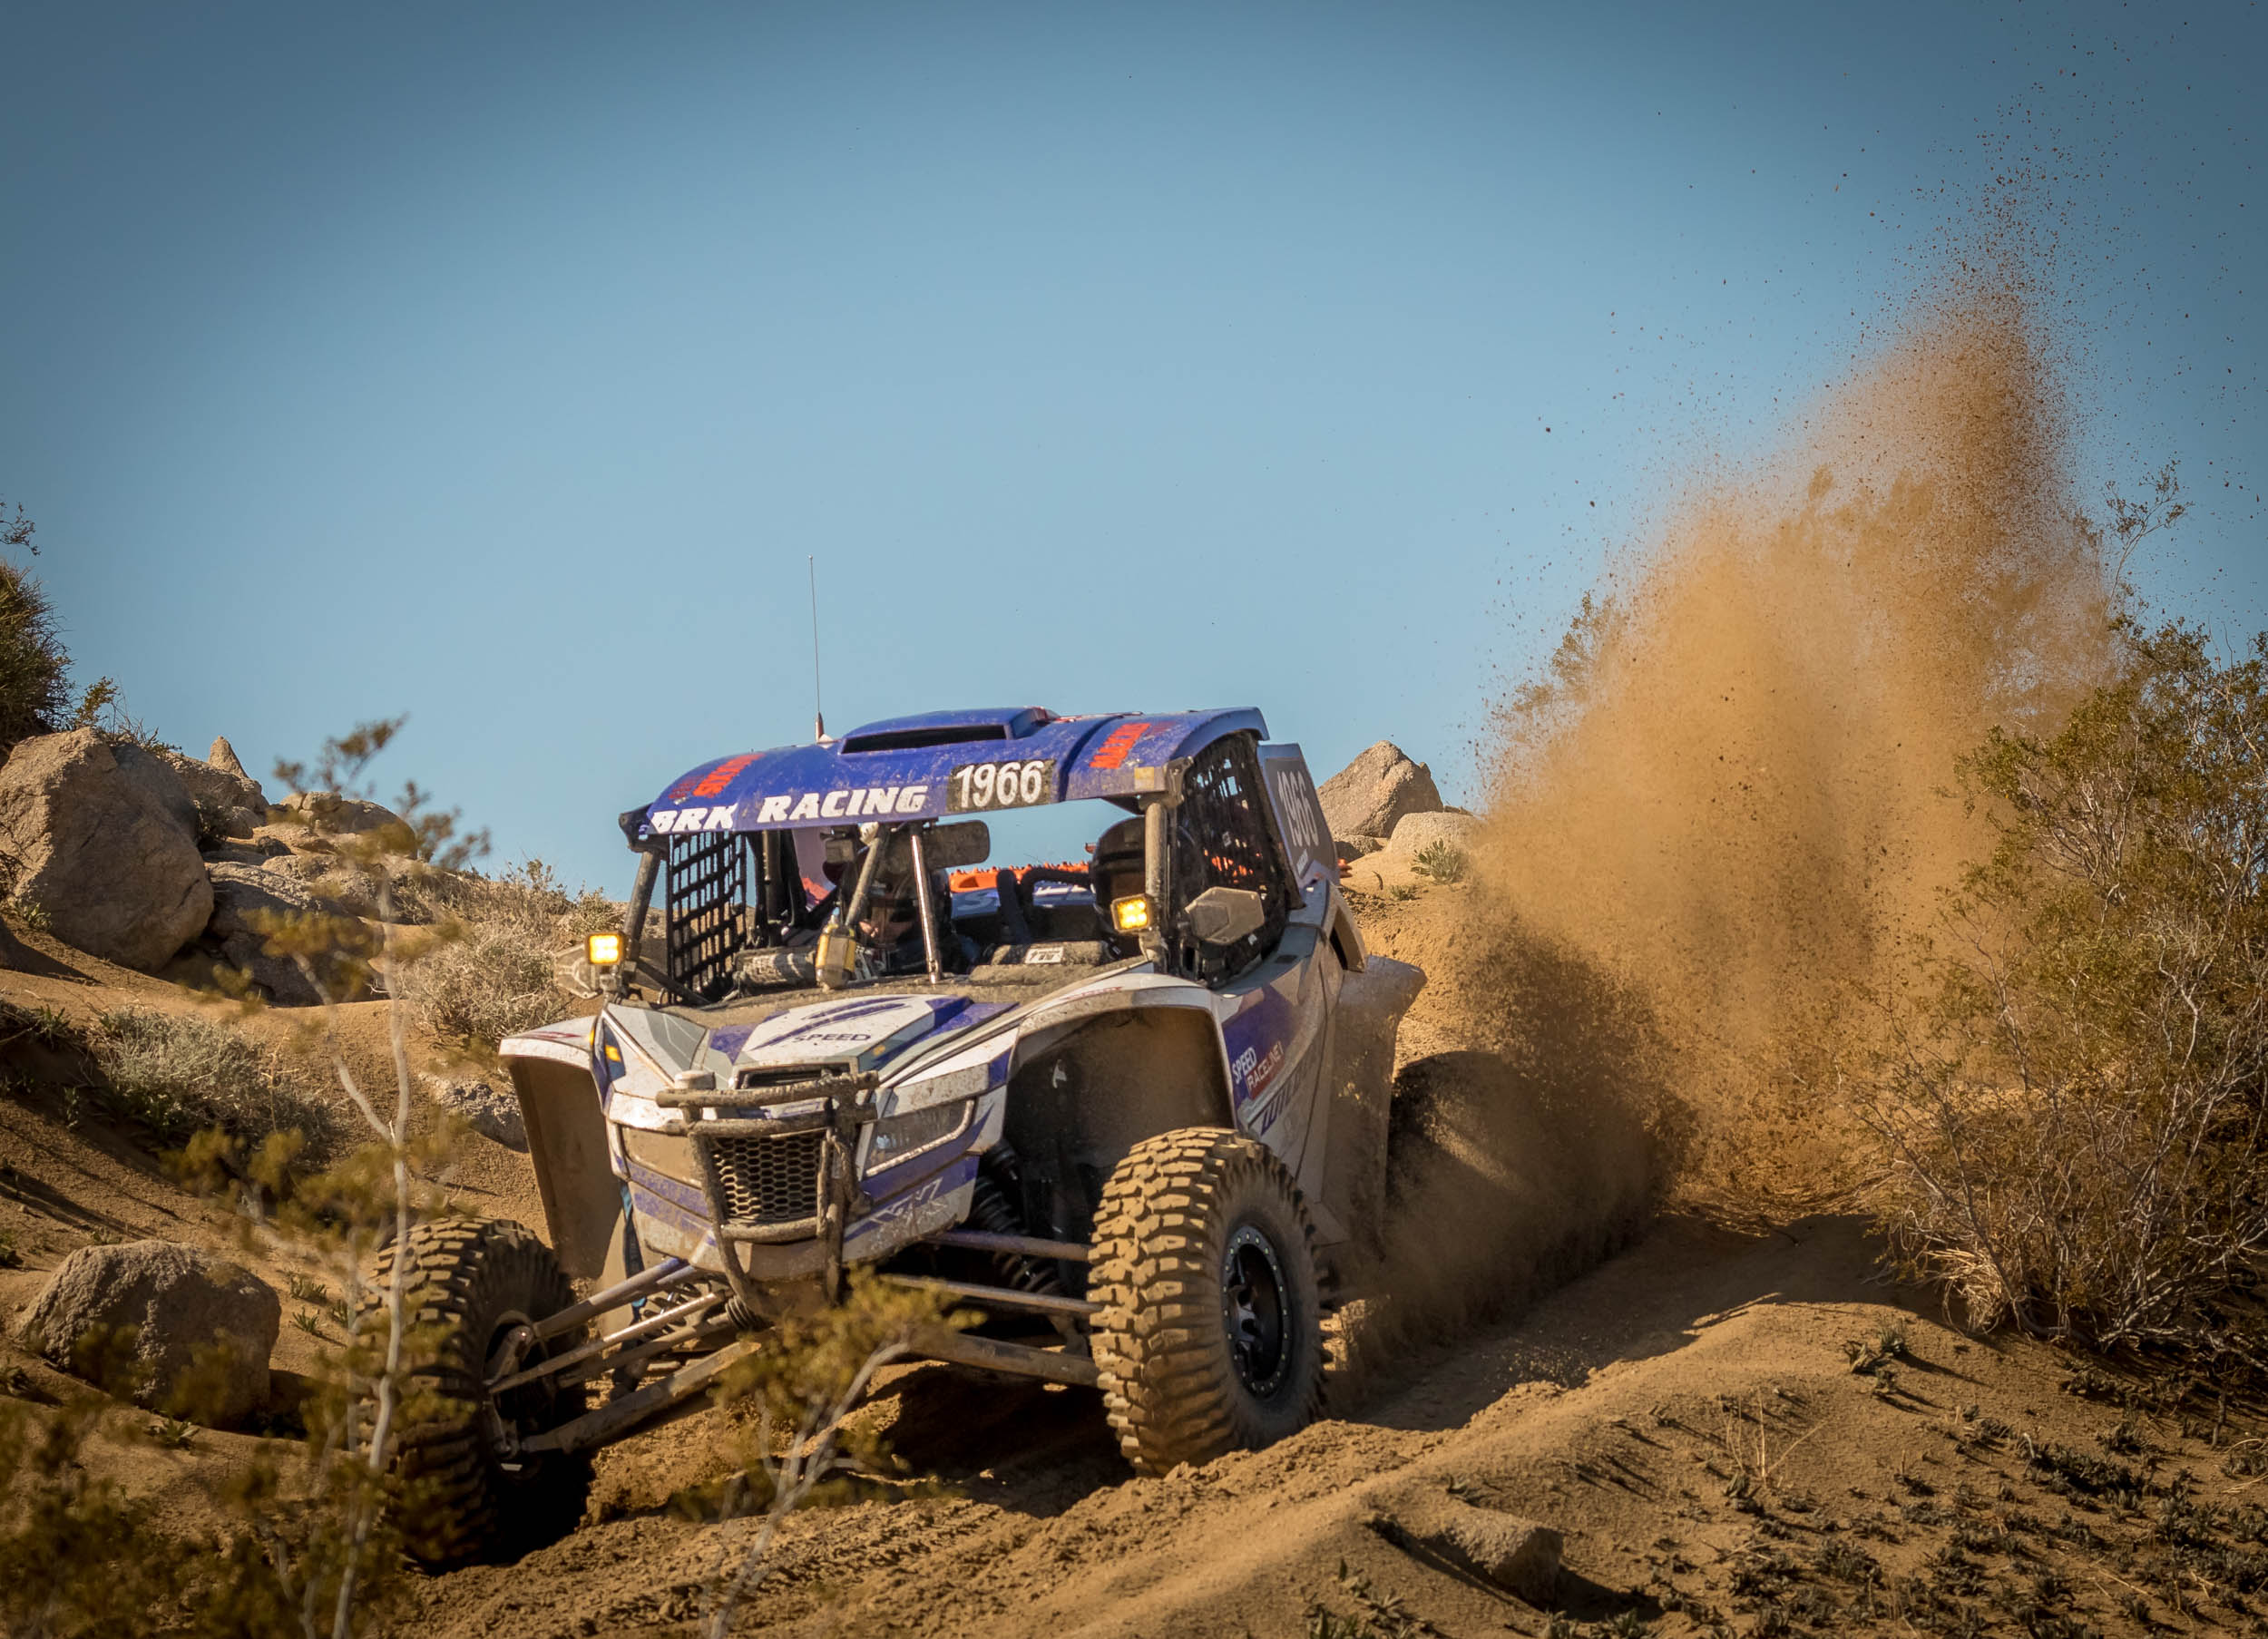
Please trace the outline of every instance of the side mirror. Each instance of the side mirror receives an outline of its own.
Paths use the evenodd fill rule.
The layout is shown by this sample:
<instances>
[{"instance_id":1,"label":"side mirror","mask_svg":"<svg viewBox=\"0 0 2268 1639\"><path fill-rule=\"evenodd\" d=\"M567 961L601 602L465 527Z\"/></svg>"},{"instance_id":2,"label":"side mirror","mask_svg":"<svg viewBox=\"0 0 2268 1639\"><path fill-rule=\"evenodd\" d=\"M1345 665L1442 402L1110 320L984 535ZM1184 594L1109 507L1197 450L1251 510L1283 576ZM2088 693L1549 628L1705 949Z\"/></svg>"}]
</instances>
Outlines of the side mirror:
<instances>
[{"instance_id":1,"label":"side mirror","mask_svg":"<svg viewBox=\"0 0 2268 1639\"><path fill-rule=\"evenodd\" d=\"M1218 946L1235 945L1260 931L1266 922L1266 898L1256 891L1218 886L1206 890L1190 902L1187 910L1192 936L1202 944Z\"/></svg>"}]
</instances>

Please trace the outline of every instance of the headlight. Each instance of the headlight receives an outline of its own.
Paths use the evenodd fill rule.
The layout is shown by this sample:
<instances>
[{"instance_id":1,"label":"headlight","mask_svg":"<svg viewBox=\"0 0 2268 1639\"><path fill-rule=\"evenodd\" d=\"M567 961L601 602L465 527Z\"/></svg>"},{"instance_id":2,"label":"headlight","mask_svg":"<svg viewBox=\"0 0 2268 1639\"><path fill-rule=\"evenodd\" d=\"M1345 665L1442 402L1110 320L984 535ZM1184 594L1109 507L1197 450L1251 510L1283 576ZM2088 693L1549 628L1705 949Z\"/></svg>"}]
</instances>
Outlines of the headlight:
<instances>
[{"instance_id":1,"label":"headlight","mask_svg":"<svg viewBox=\"0 0 2268 1639\"><path fill-rule=\"evenodd\" d=\"M601 967L618 965L621 961L623 951L623 936L619 932L592 932L586 937L586 957L592 966Z\"/></svg>"},{"instance_id":2,"label":"headlight","mask_svg":"<svg viewBox=\"0 0 2268 1639\"><path fill-rule=\"evenodd\" d=\"M958 1098L875 1121L867 1150L866 1170L870 1175L951 1139L966 1129L975 1101Z\"/></svg>"},{"instance_id":3,"label":"headlight","mask_svg":"<svg viewBox=\"0 0 2268 1639\"><path fill-rule=\"evenodd\" d=\"M1111 913L1116 931L1123 933L1147 930L1153 924L1152 903L1147 895L1133 895L1116 899L1111 903Z\"/></svg>"}]
</instances>

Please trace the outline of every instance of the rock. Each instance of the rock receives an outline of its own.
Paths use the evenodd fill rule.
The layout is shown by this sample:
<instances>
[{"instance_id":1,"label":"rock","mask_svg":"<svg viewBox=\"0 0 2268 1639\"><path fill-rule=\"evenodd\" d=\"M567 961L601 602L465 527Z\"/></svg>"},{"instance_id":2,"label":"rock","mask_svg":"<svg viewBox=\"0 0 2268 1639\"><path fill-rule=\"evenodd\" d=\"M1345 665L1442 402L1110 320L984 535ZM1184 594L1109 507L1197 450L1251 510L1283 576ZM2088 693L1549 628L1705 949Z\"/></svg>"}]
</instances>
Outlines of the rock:
<instances>
[{"instance_id":1,"label":"rock","mask_svg":"<svg viewBox=\"0 0 2268 1639\"><path fill-rule=\"evenodd\" d=\"M239 772L235 774L175 753L157 753L179 780L194 805L195 822L201 834L208 837L245 837L264 822L269 805L264 792L258 783Z\"/></svg>"},{"instance_id":2,"label":"rock","mask_svg":"<svg viewBox=\"0 0 2268 1639\"><path fill-rule=\"evenodd\" d=\"M511 1148L525 1153L528 1145L523 1115L515 1094L497 1092L485 1082L460 1082L443 1077L427 1075L421 1078L434 1101L464 1119L476 1132Z\"/></svg>"},{"instance_id":3,"label":"rock","mask_svg":"<svg viewBox=\"0 0 2268 1639\"><path fill-rule=\"evenodd\" d=\"M200 851L210 868L214 863L236 863L257 867L273 859L289 855L289 850L285 844L270 835L256 835L240 839L236 838L207 842Z\"/></svg>"},{"instance_id":4,"label":"rock","mask_svg":"<svg viewBox=\"0 0 2268 1639\"><path fill-rule=\"evenodd\" d=\"M1427 766L1414 762L1390 742L1381 740L1322 785L1318 793L1329 828L1334 838L1384 838L1392 836L1398 822L1410 814L1440 812L1443 805Z\"/></svg>"},{"instance_id":5,"label":"rock","mask_svg":"<svg viewBox=\"0 0 2268 1639\"><path fill-rule=\"evenodd\" d=\"M151 1239L124 1244L82 1248L65 1259L25 1312L20 1332L25 1345L53 1362L122 1398L220 1428L240 1422L265 1401L269 1387L269 1361L279 1332L281 1306L275 1291L241 1266L197 1249Z\"/></svg>"},{"instance_id":6,"label":"rock","mask_svg":"<svg viewBox=\"0 0 2268 1639\"><path fill-rule=\"evenodd\" d=\"M1520 1517L1477 1507L1451 1497L1425 1512L1420 1518L1402 1527L1401 1533L1415 1543L1538 1607L1549 1609L1555 1603L1563 1543L1561 1532Z\"/></svg>"},{"instance_id":7,"label":"rock","mask_svg":"<svg viewBox=\"0 0 2268 1639\"><path fill-rule=\"evenodd\" d=\"M128 741L111 741L108 746L120 773L143 793L152 805L170 816L193 844L200 833L200 815L194 797L180 778L173 764L183 761L177 755L162 751L153 751Z\"/></svg>"},{"instance_id":8,"label":"rock","mask_svg":"<svg viewBox=\"0 0 2268 1639\"><path fill-rule=\"evenodd\" d=\"M204 932L204 946L220 960L245 971L272 1003L279 1006L318 1005L322 996L292 960L269 954L265 948L266 937L254 923L255 914L318 913L352 917L351 908L320 894L291 875L249 863L216 863L208 866L214 896L214 912Z\"/></svg>"},{"instance_id":9,"label":"rock","mask_svg":"<svg viewBox=\"0 0 2268 1639\"><path fill-rule=\"evenodd\" d=\"M194 807L166 765L135 746L114 746L92 729L28 738L15 746L0 772L0 842L17 856L13 896L43 911L54 935L80 950L125 966L152 971L162 965L205 926L214 898L195 840Z\"/></svg>"},{"instance_id":10,"label":"rock","mask_svg":"<svg viewBox=\"0 0 2268 1639\"><path fill-rule=\"evenodd\" d=\"M359 835L390 825L406 825L399 815L377 803L328 793L295 793L288 796L280 806L290 818L318 832L333 834Z\"/></svg>"},{"instance_id":11,"label":"rock","mask_svg":"<svg viewBox=\"0 0 2268 1639\"><path fill-rule=\"evenodd\" d=\"M208 754L206 764L219 771L249 780L250 776L225 737L216 737Z\"/></svg>"},{"instance_id":12,"label":"rock","mask_svg":"<svg viewBox=\"0 0 2268 1639\"><path fill-rule=\"evenodd\" d=\"M246 840L253 845L283 853L328 854L337 853L333 844L307 825L290 822L264 824L255 828Z\"/></svg>"},{"instance_id":13,"label":"rock","mask_svg":"<svg viewBox=\"0 0 2268 1639\"><path fill-rule=\"evenodd\" d=\"M1475 816L1446 811L1413 814L1405 816L1398 823L1389 841L1388 851L1413 857L1436 843L1444 844L1470 854L1477 844L1482 824Z\"/></svg>"}]
</instances>

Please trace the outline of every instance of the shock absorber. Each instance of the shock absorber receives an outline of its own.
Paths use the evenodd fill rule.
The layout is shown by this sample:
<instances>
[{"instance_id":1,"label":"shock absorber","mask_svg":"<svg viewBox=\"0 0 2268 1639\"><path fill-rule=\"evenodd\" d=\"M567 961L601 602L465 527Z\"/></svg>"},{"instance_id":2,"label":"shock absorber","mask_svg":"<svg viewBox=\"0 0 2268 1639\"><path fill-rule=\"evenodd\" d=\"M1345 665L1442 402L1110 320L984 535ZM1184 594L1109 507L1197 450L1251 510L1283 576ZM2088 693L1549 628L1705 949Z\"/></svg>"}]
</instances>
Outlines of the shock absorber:
<instances>
[{"instance_id":1,"label":"shock absorber","mask_svg":"<svg viewBox=\"0 0 2268 1639\"><path fill-rule=\"evenodd\" d=\"M1023 1235L1029 1233L994 1175L996 1168L1012 1179L1016 1164L1013 1153L1002 1143L988 1154L973 1186L968 1225L991 1234ZM1038 1294L1062 1294L1062 1283L1053 1264L1017 1254L1002 1252L989 1254L1001 1280L1013 1289Z\"/></svg>"}]
</instances>

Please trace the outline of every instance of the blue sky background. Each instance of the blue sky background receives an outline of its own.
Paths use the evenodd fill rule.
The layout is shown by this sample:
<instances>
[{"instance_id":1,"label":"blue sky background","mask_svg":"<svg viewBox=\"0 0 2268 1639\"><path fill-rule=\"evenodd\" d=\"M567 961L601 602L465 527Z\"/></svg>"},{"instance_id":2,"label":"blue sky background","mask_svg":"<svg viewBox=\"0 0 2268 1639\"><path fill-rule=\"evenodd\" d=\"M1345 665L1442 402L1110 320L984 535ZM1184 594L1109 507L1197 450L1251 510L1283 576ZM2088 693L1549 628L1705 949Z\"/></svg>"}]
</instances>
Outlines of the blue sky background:
<instances>
[{"instance_id":1,"label":"blue sky background","mask_svg":"<svg viewBox=\"0 0 2268 1639\"><path fill-rule=\"evenodd\" d=\"M386 779L413 776L496 834L498 866L528 854L618 889L629 874L612 818L697 760L810 732L805 554L818 557L829 726L945 705L1027 701L1074 711L1254 702L1325 771L1390 736L1470 795L1488 700L1541 657L1614 547L1641 533L1697 462L1755 454L1884 328L2012 151L2056 149L2046 167L2087 491L2179 455L2195 512L2146 571L2153 593L2234 633L2268 623L2262 516L2268 194L2261 189L2261 6L1170 5L7 7L0 24L10 89L0 103L0 493L32 514L83 680L110 673L150 727L197 753L224 732L258 773L363 717L410 716Z\"/></svg>"}]
</instances>

